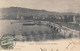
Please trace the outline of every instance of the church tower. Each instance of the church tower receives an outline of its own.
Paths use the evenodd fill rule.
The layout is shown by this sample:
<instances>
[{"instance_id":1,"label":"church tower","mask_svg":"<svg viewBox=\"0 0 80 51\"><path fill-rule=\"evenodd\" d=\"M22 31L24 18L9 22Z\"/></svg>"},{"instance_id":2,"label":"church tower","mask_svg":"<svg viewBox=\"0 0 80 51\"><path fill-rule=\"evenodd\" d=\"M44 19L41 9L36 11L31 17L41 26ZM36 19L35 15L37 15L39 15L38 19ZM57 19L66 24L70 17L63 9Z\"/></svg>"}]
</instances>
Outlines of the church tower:
<instances>
[{"instance_id":1,"label":"church tower","mask_svg":"<svg viewBox=\"0 0 80 51\"><path fill-rule=\"evenodd\" d=\"M76 18L77 17L73 16L73 22L76 23Z\"/></svg>"}]
</instances>

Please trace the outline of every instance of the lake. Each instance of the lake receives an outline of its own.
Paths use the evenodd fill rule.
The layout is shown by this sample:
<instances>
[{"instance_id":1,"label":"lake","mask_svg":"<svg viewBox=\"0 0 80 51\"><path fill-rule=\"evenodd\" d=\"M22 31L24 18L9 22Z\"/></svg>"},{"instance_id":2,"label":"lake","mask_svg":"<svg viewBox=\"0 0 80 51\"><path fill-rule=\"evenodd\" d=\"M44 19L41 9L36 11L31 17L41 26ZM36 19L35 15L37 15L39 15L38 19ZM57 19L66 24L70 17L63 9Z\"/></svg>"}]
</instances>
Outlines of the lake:
<instances>
[{"instance_id":1,"label":"lake","mask_svg":"<svg viewBox=\"0 0 80 51\"><path fill-rule=\"evenodd\" d=\"M31 32L35 32L37 34L40 30L42 33L49 32L50 33L51 32L51 28L47 26L43 25L25 25L27 26L21 25L24 23L18 22L15 20L0 20L0 35L5 34L9 33L7 34L14 34L12 33L18 34L22 34L20 33L26 32L30 34ZM13 22L13 24L10 23Z\"/></svg>"}]
</instances>

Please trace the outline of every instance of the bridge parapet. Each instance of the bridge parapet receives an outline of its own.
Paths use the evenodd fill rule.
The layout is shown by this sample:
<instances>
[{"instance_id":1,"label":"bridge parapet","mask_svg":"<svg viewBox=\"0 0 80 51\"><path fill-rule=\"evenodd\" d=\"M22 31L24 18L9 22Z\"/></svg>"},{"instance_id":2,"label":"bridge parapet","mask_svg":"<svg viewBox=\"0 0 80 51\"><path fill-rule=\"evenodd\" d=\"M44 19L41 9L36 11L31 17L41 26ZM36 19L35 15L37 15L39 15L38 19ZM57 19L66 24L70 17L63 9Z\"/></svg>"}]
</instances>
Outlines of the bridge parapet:
<instances>
[{"instance_id":1,"label":"bridge parapet","mask_svg":"<svg viewBox=\"0 0 80 51\"><path fill-rule=\"evenodd\" d=\"M64 26L62 26L61 31L60 33L65 36L68 37L71 35L73 37L79 37L80 31L74 30Z\"/></svg>"}]
</instances>

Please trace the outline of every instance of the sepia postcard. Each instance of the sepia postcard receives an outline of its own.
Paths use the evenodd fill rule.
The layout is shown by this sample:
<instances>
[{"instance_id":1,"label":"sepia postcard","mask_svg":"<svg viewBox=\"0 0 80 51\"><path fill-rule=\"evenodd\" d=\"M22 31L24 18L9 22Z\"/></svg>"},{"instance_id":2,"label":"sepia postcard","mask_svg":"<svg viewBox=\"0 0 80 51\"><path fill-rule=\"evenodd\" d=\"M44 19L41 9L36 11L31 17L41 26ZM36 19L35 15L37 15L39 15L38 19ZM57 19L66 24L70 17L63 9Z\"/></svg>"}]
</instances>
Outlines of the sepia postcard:
<instances>
[{"instance_id":1,"label":"sepia postcard","mask_svg":"<svg viewBox=\"0 0 80 51\"><path fill-rule=\"evenodd\" d=\"M80 51L80 0L0 0L0 51Z\"/></svg>"}]
</instances>

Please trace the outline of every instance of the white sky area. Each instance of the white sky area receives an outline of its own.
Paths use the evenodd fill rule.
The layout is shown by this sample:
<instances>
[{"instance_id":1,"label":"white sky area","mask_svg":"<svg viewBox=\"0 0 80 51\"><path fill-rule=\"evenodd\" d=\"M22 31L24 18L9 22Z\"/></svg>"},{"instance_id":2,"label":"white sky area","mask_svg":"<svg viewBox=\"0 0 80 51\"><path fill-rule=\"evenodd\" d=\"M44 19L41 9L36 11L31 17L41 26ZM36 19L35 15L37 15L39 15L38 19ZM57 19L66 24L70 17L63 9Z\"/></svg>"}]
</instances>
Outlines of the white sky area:
<instances>
[{"instance_id":1,"label":"white sky area","mask_svg":"<svg viewBox=\"0 0 80 51\"><path fill-rule=\"evenodd\" d=\"M6 7L10 7L15 6L15 7L19 6L17 7L29 8L34 9L38 9L43 10L41 9L49 11L62 12L73 12L80 13L80 0L0 0L0 8Z\"/></svg>"}]
</instances>

